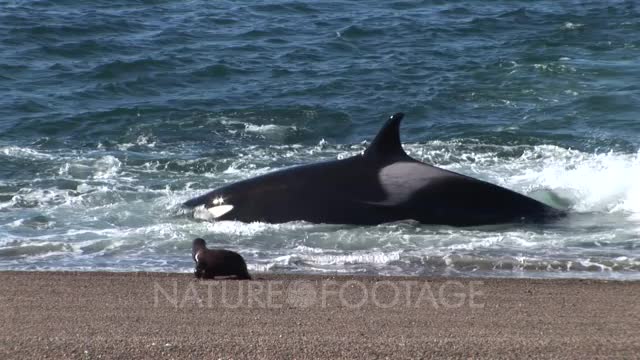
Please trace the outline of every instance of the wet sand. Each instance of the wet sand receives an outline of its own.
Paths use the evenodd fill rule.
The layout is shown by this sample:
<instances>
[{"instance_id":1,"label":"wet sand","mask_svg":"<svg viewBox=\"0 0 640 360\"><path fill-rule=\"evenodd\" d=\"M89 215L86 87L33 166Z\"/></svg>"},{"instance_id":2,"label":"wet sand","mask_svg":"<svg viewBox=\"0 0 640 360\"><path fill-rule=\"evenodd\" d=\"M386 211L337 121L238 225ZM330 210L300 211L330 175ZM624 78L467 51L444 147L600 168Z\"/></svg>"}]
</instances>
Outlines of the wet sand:
<instances>
[{"instance_id":1,"label":"wet sand","mask_svg":"<svg viewBox=\"0 0 640 360\"><path fill-rule=\"evenodd\" d=\"M180 358L443 358L640 358L640 282L568 280L484 279L336 276L259 275L256 281L196 281L191 274L72 272L0 272L0 358Z\"/></svg>"}]
</instances>

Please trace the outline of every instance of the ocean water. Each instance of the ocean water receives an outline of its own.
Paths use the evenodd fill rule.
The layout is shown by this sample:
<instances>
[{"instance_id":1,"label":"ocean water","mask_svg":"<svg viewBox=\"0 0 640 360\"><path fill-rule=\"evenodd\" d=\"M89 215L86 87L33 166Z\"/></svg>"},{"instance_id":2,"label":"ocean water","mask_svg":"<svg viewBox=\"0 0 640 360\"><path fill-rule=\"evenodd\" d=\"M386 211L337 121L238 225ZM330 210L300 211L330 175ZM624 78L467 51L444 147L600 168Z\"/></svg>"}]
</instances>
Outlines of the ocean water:
<instances>
[{"instance_id":1,"label":"ocean water","mask_svg":"<svg viewBox=\"0 0 640 360\"><path fill-rule=\"evenodd\" d=\"M634 1L527 1L505 0L459 1L267 1L246 3L227 1L0 1L0 269L36 270L191 271L190 244L199 235L211 244L241 252L252 270L277 272L640 279L640 4ZM545 226L506 225L472 228L456 228L403 222L366 227L299 223L276 224L203 221L179 206L183 201L225 184L292 165L345 157L362 152L390 113L406 112L401 131L407 153L422 161L483 179L571 210L571 217Z\"/></svg>"}]
</instances>

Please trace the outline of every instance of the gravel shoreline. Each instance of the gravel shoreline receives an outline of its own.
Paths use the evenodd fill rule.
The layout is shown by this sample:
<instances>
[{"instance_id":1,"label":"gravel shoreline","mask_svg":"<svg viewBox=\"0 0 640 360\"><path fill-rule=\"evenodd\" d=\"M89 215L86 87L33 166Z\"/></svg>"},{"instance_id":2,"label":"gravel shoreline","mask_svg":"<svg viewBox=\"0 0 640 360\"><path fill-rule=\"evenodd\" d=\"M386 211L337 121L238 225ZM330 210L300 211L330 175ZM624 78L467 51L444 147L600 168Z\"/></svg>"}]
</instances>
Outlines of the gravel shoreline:
<instances>
[{"instance_id":1,"label":"gravel shoreline","mask_svg":"<svg viewBox=\"0 0 640 360\"><path fill-rule=\"evenodd\" d=\"M2 271L0 275L0 303L1 307L0 358L274 358L536 358L634 358L640 355L640 281L491 279L352 276L285 275L257 274L255 281L197 281L191 274L80 272L24 272Z\"/></svg>"}]
</instances>

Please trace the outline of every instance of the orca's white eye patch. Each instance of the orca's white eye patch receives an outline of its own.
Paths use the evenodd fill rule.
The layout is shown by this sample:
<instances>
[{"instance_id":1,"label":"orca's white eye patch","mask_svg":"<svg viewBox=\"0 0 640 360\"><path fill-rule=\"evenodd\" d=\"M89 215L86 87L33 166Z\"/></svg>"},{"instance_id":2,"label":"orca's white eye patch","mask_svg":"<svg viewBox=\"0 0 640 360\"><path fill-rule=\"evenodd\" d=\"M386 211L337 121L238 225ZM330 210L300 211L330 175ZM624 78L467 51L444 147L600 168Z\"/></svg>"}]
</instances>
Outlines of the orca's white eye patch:
<instances>
[{"instance_id":1,"label":"orca's white eye patch","mask_svg":"<svg viewBox=\"0 0 640 360\"><path fill-rule=\"evenodd\" d=\"M233 205L217 205L219 206L214 206L207 209L210 214L215 218L218 218L224 215L229 212L233 209Z\"/></svg>"},{"instance_id":2,"label":"orca's white eye patch","mask_svg":"<svg viewBox=\"0 0 640 360\"><path fill-rule=\"evenodd\" d=\"M224 204L225 201L224 200L222 197L219 197L212 199L212 205L215 206Z\"/></svg>"}]
</instances>

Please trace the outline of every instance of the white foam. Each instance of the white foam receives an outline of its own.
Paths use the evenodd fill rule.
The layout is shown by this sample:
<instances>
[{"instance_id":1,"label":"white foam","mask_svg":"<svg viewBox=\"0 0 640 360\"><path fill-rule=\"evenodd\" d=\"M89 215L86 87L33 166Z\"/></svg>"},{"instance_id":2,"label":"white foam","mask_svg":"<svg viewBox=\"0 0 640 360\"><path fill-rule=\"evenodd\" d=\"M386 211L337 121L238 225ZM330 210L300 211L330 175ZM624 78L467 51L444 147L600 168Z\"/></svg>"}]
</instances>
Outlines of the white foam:
<instances>
[{"instance_id":1,"label":"white foam","mask_svg":"<svg viewBox=\"0 0 640 360\"><path fill-rule=\"evenodd\" d=\"M95 172L93 177L96 179L106 179L115 177L118 173L122 167L122 163L118 159L111 155L107 155L97 160L94 164Z\"/></svg>"},{"instance_id":2,"label":"white foam","mask_svg":"<svg viewBox=\"0 0 640 360\"><path fill-rule=\"evenodd\" d=\"M244 223L236 221L215 221L208 226L207 230L213 233L244 236L253 236L274 231L284 231L294 229L304 225L297 223L274 224L270 224L259 222Z\"/></svg>"},{"instance_id":3,"label":"white foam","mask_svg":"<svg viewBox=\"0 0 640 360\"><path fill-rule=\"evenodd\" d=\"M564 29L573 30L580 28L584 26L584 24L579 23L565 22L563 26Z\"/></svg>"},{"instance_id":4,"label":"white foam","mask_svg":"<svg viewBox=\"0 0 640 360\"><path fill-rule=\"evenodd\" d=\"M262 125L246 124L245 129L246 132L269 134L280 133L288 131L289 129L296 130L295 126L283 126L272 124Z\"/></svg>"},{"instance_id":5,"label":"white foam","mask_svg":"<svg viewBox=\"0 0 640 360\"><path fill-rule=\"evenodd\" d=\"M395 251L387 253L378 251L370 252L366 251L358 252L353 254L337 255L300 255L300 258L309 263L317 265L335 265L358 264L386 264L392 261L400 260L400 251Z\"/></svg>"},{"instance_id":6,"label":"white foam","mask_svg":"<svg viewBox=\"0 0 640 360\"><path fill-rule=\"evenodd\" d=\"M151 141L151 137L149 136L143 135L139 135L135 142L136 143L125 143L117 145L117 148L122 151L125 151L130 149L131 147L136 146L144 146L150 148L154 148L156 144L156 142L155 141Z\"/></svg>"},{"instance_id":7,"label":"white foam","mask_svg":"<svg viewBox=\"0 0 640 360\"><path fill-rule=\"evenodd\" d=\"M71 203L73 196L68 190L54 189L28 189L22 188L13 196L9 202L0 204L0 208L8 208L13 207L24 208L47 207Z\"/></svg>"},{"instance_id":8,"label":"white foam","mask_svg":"<svg viewBox=\"0 0 640 360\"><path fill-rule=\"evenodd\" d=\"M603 211L616 212L625 211L640 215L640 181L640 154L620 154L616 153L596 154L587 154L576 151L556 148L546 150L538 148L538 157L531 153L525 153L522 158L530 168L524 169L516 179L530 183L530 188L537 186L556 190L566 196L570 196L574 204L574 209L578 211Z\"/></svg>"},{"instance_id":9,"label":"white foam","mask_svg":"<svg viewBox=\"0 0 640 360\"><path fill-rule=\"evenodd\" d=\"M18 158L29 159L47 160L55 158L52 155L37 151L33 149L25 147L11 146L7 146L3 147L0 147L0 154L3 154L9 157Z\"/></svg>"},{"instance_id":10,"label":"white foam","mask_svg":"<svg viewBox=\"0 0 640 360\"><path fill-rule=\"evenodd\" d=\"M249 133L259 134L264 136L281 138L291 131L296 131L298 130L297 126L293 125L262 124L255 124L250 122L237 120L230 120L224 117L220 117L219 122L225 125L239 125L244 127L244 132ZM233 134L238 130L230 129L228 131Z\"/></svg>"}]
</instances>

